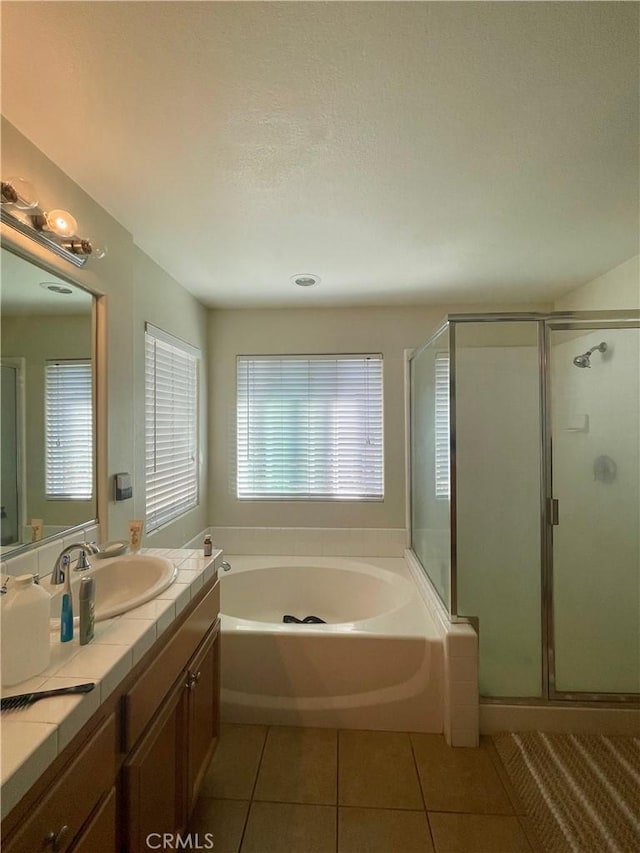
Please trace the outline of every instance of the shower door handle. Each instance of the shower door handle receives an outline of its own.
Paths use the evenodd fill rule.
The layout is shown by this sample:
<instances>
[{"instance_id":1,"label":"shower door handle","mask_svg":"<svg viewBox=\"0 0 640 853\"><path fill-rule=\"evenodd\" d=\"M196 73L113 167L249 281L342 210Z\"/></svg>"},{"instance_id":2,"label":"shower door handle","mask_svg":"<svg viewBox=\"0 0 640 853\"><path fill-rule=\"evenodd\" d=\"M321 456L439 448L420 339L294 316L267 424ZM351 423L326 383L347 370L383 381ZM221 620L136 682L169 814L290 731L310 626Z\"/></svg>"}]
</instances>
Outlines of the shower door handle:
<instances>
[{"instance_id":1,"label":"shower door handle","mask_svg":"<svg viewBox=\"0 0 640 853\"><path fill-rule=\"evenodd\" d=\"M549 523L553 526L557 526L559 523L559 503L558 499L550 498L548 500L548 513Z\"/></svg>"}]
</instances>

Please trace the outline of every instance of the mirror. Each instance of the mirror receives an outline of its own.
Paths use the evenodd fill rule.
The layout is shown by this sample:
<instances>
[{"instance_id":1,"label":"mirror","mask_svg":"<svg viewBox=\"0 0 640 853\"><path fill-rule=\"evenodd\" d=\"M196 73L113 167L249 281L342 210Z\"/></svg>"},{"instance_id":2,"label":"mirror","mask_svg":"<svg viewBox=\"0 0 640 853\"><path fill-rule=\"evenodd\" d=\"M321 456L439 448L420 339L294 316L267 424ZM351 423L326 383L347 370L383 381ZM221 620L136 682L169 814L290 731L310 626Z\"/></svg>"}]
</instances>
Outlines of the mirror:
<instances>
[{"instance_id":1,"label":"mirror","mask_svg":"<svg viewBox=\"0 0 640 853\"><path fill-rule=\"evenodd\" d=\"M45 270L3 247L0 252L2 286L0 296L0 356L1 360L0 473L0 552L3 557L96 518L95 390L94 297L80 286Z\"/></svg>"}]
</instances>

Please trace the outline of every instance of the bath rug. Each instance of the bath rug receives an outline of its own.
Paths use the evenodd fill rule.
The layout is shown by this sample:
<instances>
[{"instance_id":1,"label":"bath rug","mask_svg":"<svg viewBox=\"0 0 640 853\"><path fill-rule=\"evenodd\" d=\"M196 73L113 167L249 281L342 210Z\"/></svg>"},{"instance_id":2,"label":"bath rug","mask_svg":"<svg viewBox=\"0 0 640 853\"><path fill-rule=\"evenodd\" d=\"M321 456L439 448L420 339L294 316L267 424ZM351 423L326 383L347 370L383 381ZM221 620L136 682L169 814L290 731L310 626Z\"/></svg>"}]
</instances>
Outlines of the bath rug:
<instances>
[{"instance_id":1,"label":"bath rug","mask_svg":"<svg viewBox=\"0 0 640 853\"><path fill-rule=\"evenodd\" d=\"M283 623L310 624L326 624L325 620L322 619L316 616L311 615L301 619L291 615L287 614L283 618Z\"/></svg>"},{"instance_id":2,"label":"bath rug","mask_svg":"<svg viewBox=\"0 0 640 853\"><path fill-rule=\"evenodd\" d=\"M553 734L538 732L497 734L493 739L499 755L528 815L534 822L535 830L546 853L636 853L640 848L640 739L620 736Z\"/></svg>"}]
</instances>

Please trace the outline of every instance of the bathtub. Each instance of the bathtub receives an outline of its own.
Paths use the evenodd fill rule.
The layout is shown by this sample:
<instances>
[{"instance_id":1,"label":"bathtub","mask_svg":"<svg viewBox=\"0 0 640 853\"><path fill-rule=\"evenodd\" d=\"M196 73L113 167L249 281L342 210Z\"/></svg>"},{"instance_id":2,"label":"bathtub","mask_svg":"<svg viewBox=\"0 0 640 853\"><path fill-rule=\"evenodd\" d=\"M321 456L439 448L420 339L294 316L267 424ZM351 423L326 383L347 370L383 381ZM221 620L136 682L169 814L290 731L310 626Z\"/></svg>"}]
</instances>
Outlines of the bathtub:
<instances>
[{"instance_id":1,"label":"bathtub","mask_svg":"<svg viewBox=\"0 0 640 853\"><path fill-rule=\"evenodd\" d=\"M233 722L439 732L443 731L443 641L418 593L405 562L402 558L275 557L226 555L232 570L221 573L221 690L222 720ZM326 624L289 624L282 621L286 613L301 619L311 615L322 618Z\"/></svg>"}]
</instances>

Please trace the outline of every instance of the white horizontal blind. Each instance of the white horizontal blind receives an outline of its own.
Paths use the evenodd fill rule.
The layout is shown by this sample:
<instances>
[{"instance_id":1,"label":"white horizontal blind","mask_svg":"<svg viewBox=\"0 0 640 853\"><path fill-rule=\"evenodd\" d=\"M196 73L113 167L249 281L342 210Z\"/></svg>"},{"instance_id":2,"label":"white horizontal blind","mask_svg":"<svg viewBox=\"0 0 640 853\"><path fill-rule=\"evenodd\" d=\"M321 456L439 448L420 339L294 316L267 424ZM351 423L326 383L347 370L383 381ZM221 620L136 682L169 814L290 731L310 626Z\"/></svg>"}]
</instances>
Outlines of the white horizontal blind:
<instances>
[{"instance_id":1,"label":"white horizontal blind","mask_svg":"<svg viewBox=\"0 0 640 853\"><path fill-rule=\"evenodd\" d=\"M239 498L320 499L382 499L384 491L383 450L383 406L382 355L282 356L240 356L237 360L237 493Z\"/></svg>"},{"instance_id":2,"label":"white horizontal blind","mask_svg":"<svg viewBox=\"0 0 640 853\"><path fill-rule=\"evenodd\" d=\"M199 351L147 323L145 334L145 466L146 528L149 532L177 517L198 504L198 373Z\"/></svg>"},{"instance_id":3,"label":"white horizontal blind","mask_svg":"<svg viewBox=\"0 0 640 853\"><path fill-rule=\"evenodd\" d=\"M437 353L435 362L435 498L448 499L450 494L450 455L449 432L449 357L447 353Z\"/></svg>"},{"instance_id":4,"label":"white horizontal blind","mask_svg":"<svg viewBox=\"0 0 640 853\"><path fill-rule=\"evenodd\" d=\"M47 499L89 500L93 495L93 432L92 367L89 360L48 361L45 366L45 490Z\"/></svg>"}]
</instances>

